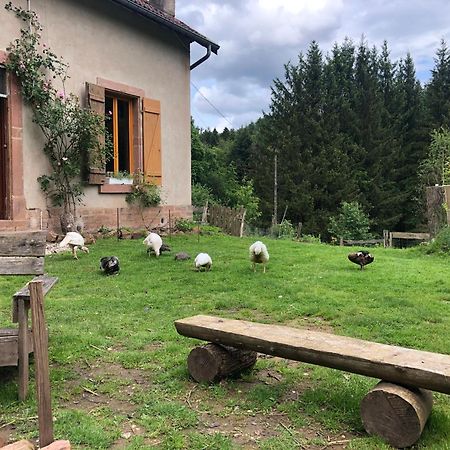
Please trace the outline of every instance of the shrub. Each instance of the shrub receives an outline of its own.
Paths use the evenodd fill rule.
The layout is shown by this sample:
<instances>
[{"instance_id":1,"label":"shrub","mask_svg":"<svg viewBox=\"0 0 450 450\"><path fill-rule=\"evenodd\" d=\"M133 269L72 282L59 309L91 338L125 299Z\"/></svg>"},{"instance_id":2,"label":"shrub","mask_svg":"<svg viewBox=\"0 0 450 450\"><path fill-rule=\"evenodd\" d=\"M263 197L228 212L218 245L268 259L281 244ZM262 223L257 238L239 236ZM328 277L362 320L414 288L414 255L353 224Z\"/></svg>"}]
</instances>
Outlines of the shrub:
<instances>
[{"instance_id":1,"label":"shrub","mask_svg":"<svg viewBox=\"0 0 450 450\"><path fill-rule=\"evenodd\" d=\"M291 222L290 221L285 219L279 224L275 225L272 229L272 234L276 237L280 238L281 239L292 239L295 237L296 233L294 228Z\"/></svg>"},{"instance_id":2,"label":"shrub","mask_svg":"<svg viewBox=\"0 0 450 450\"><path fill-rule=\"evenodd\" d=\"M450 227L446 226L440 231L432 242L424 247L426 253L450 253Z\"/></svg>"},{"instance_id":3,"label":"shrub","mask_svg":"<svg viewBox=\"0 0 450 450\"><path fill-rule=\"evenodd\" d=\"M131 204L135 204L141 208L145 208L159 205L161 202L161 197L160 188L156 185L145 180L145 176L141 173L137 173L134 177L134 181L132 187L132 191L126 195L126 199L127 203Z\"/></svg>"},{"instance_id":4,"label":"shrub","mask_svg":"<svg viewBox=\"0 0 450 450\"><path fill-rule=\"evenodd\" d=\"M373 237L369 230L370 224L370 220L367 214L363 210L361 205L357 202L347 202L343 201L341 205L339 214L335 217L330 218L328 231L332 237L337 239L341 238L348 239L369 239Z\"/></svg>"},{"instance_id":5,"label":"shrub","mask_svg":"<svg viewBox=\"0 0 450 450\"><path fill-rule=\"evenodd\" d=\"M175 229L179 231L186 232L192 231L196 225L196 223L195 222L188 219L182 218L177 218L175 222Z\"/></svg>"},{"instance_id":6,"label":"shrub","mask_svg":"<svg viewBox=\"0 0 450 450\"><path fill-rule=\"evenodd\" d=\"M299 242L308 243L321 243L321 239L320 236L316 236L308 234L304 235L303 235L298 238Z\"/></svg>"}]
</instances>

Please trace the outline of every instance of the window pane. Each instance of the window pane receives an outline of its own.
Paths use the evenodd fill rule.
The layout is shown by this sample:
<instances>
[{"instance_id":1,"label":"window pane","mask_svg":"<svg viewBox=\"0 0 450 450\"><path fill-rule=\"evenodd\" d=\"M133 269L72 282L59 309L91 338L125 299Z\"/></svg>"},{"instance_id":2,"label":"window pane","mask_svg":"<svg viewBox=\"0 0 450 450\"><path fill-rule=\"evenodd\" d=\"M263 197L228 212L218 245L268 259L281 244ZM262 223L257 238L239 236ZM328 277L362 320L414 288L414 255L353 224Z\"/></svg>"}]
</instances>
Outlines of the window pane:
<instances>
[{"instance_id":1,"label":"window pane","mask_svg":"<svg viewBox=\"0 0 450 450\"><path fill-rule=\"evenodd\" d=\"M105 128L109 134L109 138L113 140L113 99L110 97L105 97ZM114 172L114 159L112 154L106 164L106 172Z\"/></svg>"},{"instance_id":2,"label":"window pane","mask_svg":"<svg viewBox=\"0 0 450 450\"><path fill-rule=\"evenodd\" d=\"M5 69L0 67L0 96L5 96L7 95L6 82L6 71Z\"/></svg>"},{"instance_id":3,"label":"window pane","mask_svg":"<svg viewBox=\"0 0 450 450\"><path fill-rule=\"evenodd\" d=\"M125 100L118 99L118 143L119 171L124 172L130 173L129 154L129 102Z\"/></svg>"}]
</instances>

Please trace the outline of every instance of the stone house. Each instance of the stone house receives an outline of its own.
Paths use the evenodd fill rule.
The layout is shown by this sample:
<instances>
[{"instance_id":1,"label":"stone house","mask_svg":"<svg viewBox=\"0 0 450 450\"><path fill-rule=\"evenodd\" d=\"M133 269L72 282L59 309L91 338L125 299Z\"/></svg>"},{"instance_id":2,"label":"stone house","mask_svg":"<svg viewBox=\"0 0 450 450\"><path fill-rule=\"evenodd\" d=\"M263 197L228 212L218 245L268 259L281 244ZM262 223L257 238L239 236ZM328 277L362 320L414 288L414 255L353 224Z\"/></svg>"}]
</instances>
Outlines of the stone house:
<instances>
[{"instance_id":1,"label":"stone house","mask_svg":"<svg viewBox=\"0 0 450 450\"><path fill-rule=\"evenodd\" d=\"M36 11L43 26L43 42L68 63L70 76L64 89L77 95L83 103L101 113L110 112L114 119L111 126L114 143L114 156L106 166L93 168L86 178L83 202L77 210L86 230L95 230L102 226L115 227L119 216L121 226L143 228L143 218L147 225L158 226L165 225L170 217L191 217L190 70L208 58L211 52L216 53L220 47L175 17L175 0L16 0L13 4ZM17 82L1 65L7 60L6 48L19 35L23 23L2 7L0 15L0 230L60 229L58 211L49 204L37 181L38 176L49 172L49 165L43 152L43 136L32 120L31 110L23 104ZM124 199L131 186L124 181L114 181L117 171L132 173L141 170L161 187L163 202L159 207L146 209L143 217L137 207L130 207ZM205 56L196 62L190 63L190 44L200 45L205 48Z\"/></svg>"}]
</instances>

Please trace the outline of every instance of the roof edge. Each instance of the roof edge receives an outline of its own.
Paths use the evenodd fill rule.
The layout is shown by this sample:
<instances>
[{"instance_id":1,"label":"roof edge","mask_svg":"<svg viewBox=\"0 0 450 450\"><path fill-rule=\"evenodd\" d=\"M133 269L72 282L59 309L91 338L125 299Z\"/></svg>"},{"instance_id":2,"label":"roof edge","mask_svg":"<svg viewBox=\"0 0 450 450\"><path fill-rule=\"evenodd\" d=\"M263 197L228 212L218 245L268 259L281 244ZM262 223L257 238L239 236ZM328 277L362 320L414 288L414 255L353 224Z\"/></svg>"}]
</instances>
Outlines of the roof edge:
<instances>
[{"instance_id":1,"label":"roof edge","mask_svg":"<svg viewBox=\"0 0 450 450\"><path fill-rule=\"evenodd\" d=\"M187 25L183 22L171 16L163 11L158 10L150 5L144 6L136 0L110 0L113 2L146 18L154 21L170 29L183 36L188 38L191 42L195 42L206 48L210 47L212 52L217 53L220 47L220 46Z\"/></svg>"}]
</instances>

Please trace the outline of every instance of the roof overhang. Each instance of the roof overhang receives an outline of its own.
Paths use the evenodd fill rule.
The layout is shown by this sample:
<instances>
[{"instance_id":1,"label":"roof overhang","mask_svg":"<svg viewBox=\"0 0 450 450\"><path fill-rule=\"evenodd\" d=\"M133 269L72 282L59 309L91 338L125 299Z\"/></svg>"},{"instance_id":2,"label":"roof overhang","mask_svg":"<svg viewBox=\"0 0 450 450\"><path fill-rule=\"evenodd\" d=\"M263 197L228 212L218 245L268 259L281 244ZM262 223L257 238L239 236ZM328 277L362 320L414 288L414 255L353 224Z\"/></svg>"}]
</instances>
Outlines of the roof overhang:
<instances>
[{"instance_id":1,"label":"roof overhang","mask_svg":"<svg viewBox=\"0 0 450 450\"><path fill-rule=\"evenodd\" d=\"M220 46L190 27L183 22L172 16L150 5L144 0L110 0L113 2L139 15L155 22L167 28L188 39L190 43L195 42L217 54Z\"/></svg>"}]
</instances>

